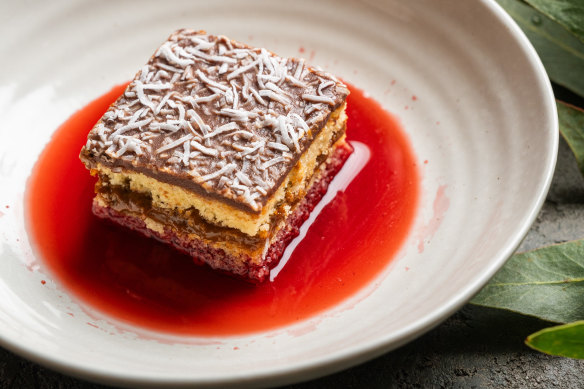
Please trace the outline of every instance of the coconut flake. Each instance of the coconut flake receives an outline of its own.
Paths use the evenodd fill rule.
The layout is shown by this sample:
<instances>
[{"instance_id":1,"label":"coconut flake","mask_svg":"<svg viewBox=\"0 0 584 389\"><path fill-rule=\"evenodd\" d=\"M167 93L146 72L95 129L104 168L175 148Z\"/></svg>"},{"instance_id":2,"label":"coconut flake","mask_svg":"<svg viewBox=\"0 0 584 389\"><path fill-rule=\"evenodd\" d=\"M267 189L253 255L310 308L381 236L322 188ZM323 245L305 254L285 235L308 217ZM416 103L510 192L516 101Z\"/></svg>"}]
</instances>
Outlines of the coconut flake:
<instances>
[{"instance_id":1,"label":"coconut flake","mask_svg":"<svg viewBox=\"0 0 584 389\"><path fill-rule=\"evenodd\" d=\"M230 117L232 120L242 122L247 122L250 118L254 118L257 117L257 114L253 112L240 109L223 108L219 112L219 114Z\"/></svg>"},{"instance_id":2,"label":"coconut flake","mask_svg":"<svg viewBox=\"0 0 584 389\"><path fill-rule=\"evenodd\" d=\"M279 163L285 162L287 159L283 157L277 157L268 161L261 166L261 170L264 170L270 167Z\"/></svg>"},{"instance_id":3,"label":"coconut flake","mask_svg":"<svg viewBox=\"0 0 584 389\"><path fill-rule=\"evenodd\" d=\"M163 146L156 150L156 154L159 154L165 151L167 151L176 147L184 143L193 138L193 134L188 134L168 144Z\"/></svg>"},{"instance_id":4,"label":"coconut flake","mask_svg":"<svg viewBox=\"0 0 584 389\"><path fill-rule=\"evenodd\" d=\"M194 61L189 59L182 59L177 56L173 51L171 42L165 42L158 50L155 55L157 57L161 56L165 58L169 62L176 64L183 68L188 65L194 63Z\"/></svg>"},{"instance_id":5,"label":"coconut flake","mask_svg":"<svg viewBox=\"0 0 584 389\"><path fill-rule=\"evenodd\" d=\"M200 179L201 182L204 182L226 174L230 173L238 167L235 163L229 163L220 169L212 173L202 176Z\"/></svg>"},{"instance_id":6,"label":"coconut flake","mask_svg":"<svg viewBox=\"0 0 584 389\"><path fill-rule=\"evenodd\" d=\"M298 80L302 80L302 74L304 67L304 59L299 59L298 64L297 66L293 77Z\"/></svg>"},{"instance_id":7,"label":"coconut flake","mask_svg":"<svg viewBox=\"0 0 584 389\"><path fill-rule=\"evenodd\" d=\"M253 183L248 176L244 173L240 171L239 171L235 173L236 176L244 185L251 186L253 185Z\"/></svg>"},{"instance_id":8,"label":"coconut flake","mask_svg":"<svg viewBox=\"0 0 584 389\"><path fill-rule=\"evenodd\" d=\"M225 91L229 89L227 86L221 84L210 79L201 72L198 68L195 72L198 77L206 84L219 89L222 91Z\"/></svg>"},{"instance_id":9,"label":"coconut flake","mask_svg":"<svg viewBox=\"0 0 584 389\"><path fill-rule=\"evenodd\" d=\"M321 96L308 94L303 94L301 98L307 101L321 103L326 103L330 105L334 105L335 103L333 99L329 97L325 96Z\"/></svg>"},{"instance_id":10,"label":"coconut flake","mask_svg":"<svg viewBox=\"0 0 584 389\"><path fill-rule=\"evenodd\" d=\"M267 103L254 88L250 87L249 86L249 90L258 103L262 104L263 105L267 105Z\"/></svg>"},{"instance_id":11,"label":"coconut flake","mask_svg":"<svg viewBox=\"0 0 584 389\"><path fill-rule=\"evenodd\" d=\"M190 36L189 39L198 45L194 49L201 50L207 50L215 46L215 41L211 41L205 40L196 36Z\"/></svg>"},{"instance_id":12,"label":"coconut flake","mask_svg":"<svg viewBox=\"0 0 584 389\"><path fill-rule=\"evenodd\" d=\"M245 66L241 67L238 68L229 74L227 76L227 80L231 80L239 75L248 71L255 67L259 62L259 60L257 60Z\"/></svg>"},{"instance_id":13,"label":"coconut flake","mask_svg":"<svg viewBox=\"0 0 584 389\"><path fill-rule=\"evenodd\" d=\"M192 146L196 149L200 151L201 153L212 156L216 156L218 155L218 151L214 149L206 147L202 145L194 140L192 140L191 143Z\"/></svg>"},{"instance_id":14,"label":"coconut flake","mask_svg":"<svg viewBox=\"0 0 584 389\"><path fill-rule=\"evenodd\" d=\"M268 142L266 145L271 148L276 150L281 151L287 152L290 150L285 144L281 143L272 142Z\"/></svg>"},{"instance_id":15,"label":"coconut flake","mask_svg":"<svg viewBox=\"0 0 584 389\"><path fill-rule=\"evenodd\" d=\"M224 56L216 55L210 55L203 52L196 48L187 47L186 50L189 53L195 56L211 62L224 62L233 64L238 63L236 59Z\"/></svg>"},{"instance_id":16,"label":"coconut flake","mask_svg":"<svg viewBox=\"0 0 584 389\"><path fill-rule=\"evenodd\" d=\"M218 127L211 132L205 135L204 134L204 138L210 138L219 135L219 134L231 131L238 129L238 127L237 123L233 122L229 122L229 123L223 125L219 127Z\"/></svg>"},{"instance_id":17,"label":"coconut flake","mask_svg":"<svg viewBox=\"0 0 584 389\"><path fill-rule=\"evenodd\" d=\"M165 70L167 70L173 73L181 73L185 70L183 69L174 67L161 62L158 62L157 64L156 62L156 66Z\"/></svg>"},{"instance_id":18,"label":"coconut flake","mask_svg":"<svg viewBox=\"0 0 584 389\"><path fill-rule=\"evenodd\" d=\"M278 102L286 106L290 104L290 100L284 96L278 94L271 90L270 90L263 89L259 91L259 95L264 97L268 97L270 99Z\"/></svg>"},{"instance_id":19,"label":"coconut flake","mask_svg":"<svg viewBox=\"0 0 584 389\"><path fill-rule=\"evenodd\" d=\"M203 133L205 136L209 131L210 127L204 123L200 116L199 116L195 110L189 109L187 112L187 114L191 119L195 121L195 122L199 128Z\"/></svg>"},{"instance_id":20,"label":"coconut flake","mask_svg":"<svg viewBox=\"0 0 584 389\"><path fill-rule=\"evenodd\" d=\"M325 82L321 82L317 90L318 95L321 95L321 97L323 93L322 91L327 88L333 85L335 85L335 82L333 81L327 81Z\"/></svg>"},{"instance_id":21,"label":"coconut flake","mask_svg":"<svg viewBox=\"0 0 584 389\"><path fill-rule=\"evenodd\" d=\"M137 129L148 124L153 120L152 118L148 118L143 120L132 123L121 127L114 132L110 135L110 138L120 135L130 130Z\"/></svg>"},{"instance_id":22,"label":"coconut flake","mask_svg":"<svg viewBox=\"0 0 584 389\"><path fill-rule=\"evenodd\" d=\"M285 78L289 83L297 87L306 88L307 85L301 81L296 78L289 75L288 74Z\"/></svg>"}]
</instances>

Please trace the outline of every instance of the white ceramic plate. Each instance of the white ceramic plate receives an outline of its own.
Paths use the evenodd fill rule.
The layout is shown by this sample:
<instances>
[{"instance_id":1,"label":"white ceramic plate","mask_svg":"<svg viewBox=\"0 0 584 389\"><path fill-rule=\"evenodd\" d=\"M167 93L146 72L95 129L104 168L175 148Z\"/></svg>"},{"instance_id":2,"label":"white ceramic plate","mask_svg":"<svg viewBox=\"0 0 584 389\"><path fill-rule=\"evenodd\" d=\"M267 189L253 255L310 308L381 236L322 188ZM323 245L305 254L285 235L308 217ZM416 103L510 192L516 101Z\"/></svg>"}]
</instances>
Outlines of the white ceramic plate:
<instances>
[{"instance_id":1,"label":"white ceramic plate","mask_svg":"<svg viewBox=\"0 0 584 389\"><path fill-rule=\"evenodd\" d=\"M275 385L312 378L345 368L396 348L438 324L475 294L514 251L541 207L554 169L558 137L555 107L549 82L536 54L518 28L493 1L299 1L293 2L235 1L194 2L185 0L172 2L4 2L0 7L0 57L2 61L0 76L0 335L2 345L28 358L73 375L118 385L228 384ZM47 274L41 258L34 257L24 225L23 195L28 174L53 131L71 114L118 83L128 80L166 36L178 27L200 28L271 49L281 55L299 55L300 46L311 60L366 91L400 119L419 161L429 160L422 168L420 208L411 233L391 267L357 296L314 318L295 326L254 335L219 338L174 337L120 325L105 317L98 318Z\"/></svg>"}]
</instances>

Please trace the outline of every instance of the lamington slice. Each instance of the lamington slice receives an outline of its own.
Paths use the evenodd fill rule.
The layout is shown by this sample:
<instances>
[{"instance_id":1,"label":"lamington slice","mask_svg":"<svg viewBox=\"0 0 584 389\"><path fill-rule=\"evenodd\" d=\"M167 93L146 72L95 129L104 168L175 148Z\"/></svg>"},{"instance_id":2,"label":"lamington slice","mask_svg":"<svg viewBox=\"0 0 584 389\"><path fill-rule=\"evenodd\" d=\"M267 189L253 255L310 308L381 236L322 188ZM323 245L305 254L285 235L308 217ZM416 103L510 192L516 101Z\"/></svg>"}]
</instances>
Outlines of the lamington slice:
<instances>
[{"instance_id":1,"label":"lamington slice","mask_svg":"<svg viewBox=\"0 0 584 389\"><path fill-rule=\"evenodd\" d=\"M329 184L353 150L345 139L347 87L331 75L307 66L302 59L282 58L262 48L254 48L221 36L210 35L202 31L182 29L175 32L164 42L90 132L79 157L94 176L98 176L92 208L94 214L168 243L189 254L198 262L255 282L264 281L282 256L285 249L326 191Z\"/></svg>"}]
</instances>

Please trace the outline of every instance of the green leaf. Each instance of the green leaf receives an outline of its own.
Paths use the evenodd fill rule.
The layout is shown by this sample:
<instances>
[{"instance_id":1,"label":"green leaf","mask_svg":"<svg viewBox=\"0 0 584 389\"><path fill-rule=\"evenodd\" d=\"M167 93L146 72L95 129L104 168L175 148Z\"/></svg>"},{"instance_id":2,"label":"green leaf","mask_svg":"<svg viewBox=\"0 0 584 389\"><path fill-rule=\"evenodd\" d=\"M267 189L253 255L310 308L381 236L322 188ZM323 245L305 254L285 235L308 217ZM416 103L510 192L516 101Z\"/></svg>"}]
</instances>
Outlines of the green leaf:
<instances>
[{"instance_id":1,"label":"green leaf","mask_svg":"<svg viewBox=\"0 0 584 389\"><path fill-rule=\"evenodd\" d=\"M538 351L543 352L548 354L572 358L584 359L584 321L578 321L573 323L547 328L530 335L525 342L528 346Z\"/></svg>"},{"instance_id":2,"label":"green leaf","mask_svg":"<svg viewBox=\"0 0 584 389\"><path fill-rule=\"evenodd\" d=\"M481 292L475 296L471 303L488 307L506 309L520 313L537 317L548 321L564 323L580 320L584 320L584 240L579 240L557 245L553 245L529 252L513 255L506 264L493 278Z\"/></svg>"},{"instance_id":3,"label":"green leaf","mask_svg":"<svg viewBox=\"0 0 584 389\"><path fill-rule=\"evenodd\" d=\"M519 0L496 0L504 8L517 23L527 36L539 55L551 80L584 97L584 43L562 26L534 8Z\"/></svg>"},{"instance_id":4,"label":"green leaf","mask_svg":"<svg viewBox=\"0 0 584 389\"><path fill-rule=\"evenodd\" d=\"M526 2L561 25L584 42L584 2L581 0L526 0Z\"/></svg>"},{"instance_id":5,"label":"green leaf","mask_svg":"<svg viewBox=\"0 0 584 389\"><path fill-rule=\"evenodd\" d=\"M580 171L584 176L584 111L581 109L565 103L557 101L557 105L559 121L560 131L562 135L568 144L576 158Z\"/></svg>"}]
</instances>

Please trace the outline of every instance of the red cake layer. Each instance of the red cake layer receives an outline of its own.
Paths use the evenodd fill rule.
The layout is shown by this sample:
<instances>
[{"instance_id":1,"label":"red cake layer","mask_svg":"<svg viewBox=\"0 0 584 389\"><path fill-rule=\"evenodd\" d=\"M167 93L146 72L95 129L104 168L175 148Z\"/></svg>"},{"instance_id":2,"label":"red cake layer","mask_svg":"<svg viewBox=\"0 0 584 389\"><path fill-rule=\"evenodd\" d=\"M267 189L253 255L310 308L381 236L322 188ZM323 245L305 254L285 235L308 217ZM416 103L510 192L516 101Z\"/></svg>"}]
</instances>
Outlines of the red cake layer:
<instances>
[{"instance_id":1,"label":"red cake layer","mask_svg":"<svg viewBox=\"0 0 584 389\"><path fill-rule=\"evenodd\" d=\"M192 239L176 230L166 226L163 234L147 228L146 223L136 214L117 211L113 209L99 205L95 200L93 204L93 212L98 217L111 220L118 224L142 233L148 237L153 237L165 243L171 244L179 250L193 257L195 263L208 265L214 269L223 271L253 282L262 282L269 278L270 270L279 263L287 246L299 233L300 228L327 191L329 184L340 170L352 151L351 145L345 143L338 146L327 160L325 168L318 180L313 183L307 193L287 219L285 227L280 230L272 242L260 264L253 264L250 257L244 258L236 257L227 253L222 249L213 247L200 240Z\"/></svg>"}]
</instances>

